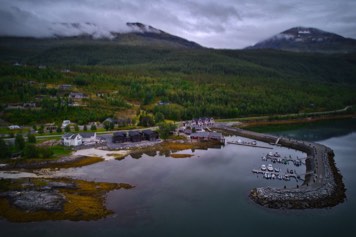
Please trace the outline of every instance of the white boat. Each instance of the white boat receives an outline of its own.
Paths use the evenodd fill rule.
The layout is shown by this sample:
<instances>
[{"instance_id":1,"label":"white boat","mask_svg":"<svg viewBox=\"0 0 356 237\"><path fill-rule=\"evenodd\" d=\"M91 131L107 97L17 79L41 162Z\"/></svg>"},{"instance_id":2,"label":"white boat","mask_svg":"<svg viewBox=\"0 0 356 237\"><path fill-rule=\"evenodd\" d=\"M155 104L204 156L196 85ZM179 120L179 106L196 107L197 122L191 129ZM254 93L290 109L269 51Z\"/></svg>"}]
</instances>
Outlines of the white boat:
<instances>
[{"instance_id":1,"label":"white boat","mask_svg":"<svg viewBox=\"0 0 356 237\"><path fill-rule=\"evenodd\" d=\"M256 141L252 141L252 143L251 144L255 146L257 145L257 142Z\"/></svg>"},{"instance_id":2,"label":"white boat","mask_svg":"<svg viewBox=\"0 0 356 237\"><path fill-rule=\"evenodd\" d=\"M271 176L272 178L273 179L277 178L276 177L274 173L273 172Z\"/></svg>"},{"instance_id":3,"label":"white boat","mask_svg":"<svg viewBox=\"0 0 356 237\"><path fill-rule=\"evenodd\" d=\"M263 163L261 166L261 170L264 171L266 171L266 167Z\"/></svg>"},{"instance_id":4,"label":"white boat","mask_svg":"<svg viewBox=\"0 0 356 237\"><path fill-rule=\"evenodd\" d=\"M270 152L269 151L268 156L273 156L273 154L274 153Z\"/></svg>"},{"instance_id":5,"label":"white boat","mask_svg":"<svg viewBox=\"0 0 356 237\"><path fill-rule=\"evenodd\" d=\"M280 157L280 154L277 152L275 152L273 156L276 157Z\"/></svg>"},{"instance_id":6,"label":"white boat","mask_svg":"<svg viewBox=\"0 0 356 237\"><path fill-rule=\"evenodd\" d=\"M263 161L267 161L267 157L265 156L263 156L262 159Z\"/></svg>"},{"instance_id":7,"label":"white boat","mask_svg":"<svg viewBox=\"0 0 356 237\"><path fill-rule=\"evenodd\" d=\"M268 164L267 169L269 172L273 172L274 170L272 165L270 164Z\"/></svg>"},{"instance_id":8,"label":"white boat","mask_svg":"<svg viewBox=\"0 0 356 237\"><path fill-rule=\"evenodd\" d=\"M264 173L264 178L268 179L268 173L266 173L268 172Z\"/></svg>"},{"instance_id":9,"label":"white boat","mask_svg":"<svg viewBox=\"0 0 356 237\"><path fill-rule=\"evenodd\" d=\"M242 144L243 143L241 139L238 139L237 143L240 144Z\"/></svg>"}]
</instances>

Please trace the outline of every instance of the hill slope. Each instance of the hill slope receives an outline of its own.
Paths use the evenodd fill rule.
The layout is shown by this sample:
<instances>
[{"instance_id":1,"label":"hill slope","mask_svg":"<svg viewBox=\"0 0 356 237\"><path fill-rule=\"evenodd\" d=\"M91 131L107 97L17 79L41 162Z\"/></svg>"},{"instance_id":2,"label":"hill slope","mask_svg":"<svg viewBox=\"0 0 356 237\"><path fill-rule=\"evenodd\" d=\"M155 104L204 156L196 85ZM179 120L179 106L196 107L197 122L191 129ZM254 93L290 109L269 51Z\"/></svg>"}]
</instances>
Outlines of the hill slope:
<instances>
[{"instance_id":1,"label":"hill slope","mask_svg":"<svg viewBox=\"0 0 356 237\"><path fill-rule=\"evenodd\" d=\"M345 38L341 36L336 34L323 31L315 28L299 27L295 27L282 32L258 43L253 46L247 48L250 49L274 49L290 51L301 52L311 52L334 53L343 53L356 52L356 40L348 38Z\"/></svg>"}]
</instances>

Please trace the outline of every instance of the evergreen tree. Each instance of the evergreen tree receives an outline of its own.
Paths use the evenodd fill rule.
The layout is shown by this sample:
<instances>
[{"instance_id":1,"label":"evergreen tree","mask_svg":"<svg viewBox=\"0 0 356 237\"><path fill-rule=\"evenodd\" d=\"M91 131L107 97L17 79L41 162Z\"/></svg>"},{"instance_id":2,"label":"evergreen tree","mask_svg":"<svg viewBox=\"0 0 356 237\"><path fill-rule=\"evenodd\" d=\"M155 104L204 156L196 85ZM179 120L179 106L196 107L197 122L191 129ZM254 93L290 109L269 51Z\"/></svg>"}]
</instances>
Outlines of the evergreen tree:
<instances>
[{"instance_id":1,"label":"evergreen tree","mask_svg":"<svg viewBox=\"0 0 356 237\"><path fill-rule=\"evenodd\" d=\"M28 142L31 143L36 143L36 139L35 135L31 134L28 134Z\"/></svg>"},{"instance_id":2,"label":"evergreen tree","mask_svg":"<svg viewBox=\"0 0 356 237\"><path fill-rule=\"evenodd\" d=\"M44 134L44 127L45 126L41 125L38 131L39 134Z\"/></svg>"},{"instance_id":3,"label":"evergreen tree","mask_svg":"<svg viewBox=\"0 0 356 237\"><path fill-rule=\"evenodd\" d=\"M24 149L25 145L25 141L23 136L21 135L23 134L17 134L15 138L15 146L18 151L22 151Z\"/></svg>"},{"instance_id":4,"label":"evergreen tree","mask_svg":"<svg viewBox=\"0 0 356 237\"><path fill-rule=\"evenodd\" d=\"M25 148L24 149L24 157L27 158L38 158L39 156L39 150L35 145L31 144L26 144Z\"/></svg>"},{"instance_id":5,"label":"evergreen tree","mask_svg":"<svg viewBox=\"0 0 356 237\"><path fill-rule=\"evenodd\" d=\"M85 131L89 130L87 129L87 125L84 125L83 128L84 132Z\"/></svg>"},{"instance_id":6,"label":"evergreen tree","mask_svg":"<svg viewBox=\"0 0 356 237\"><path fill-rule=\"evenodd\" d=\"M9 147L1 137L0 140L0 159L5 159L10 157L11 153Z\"/></svg>"},{"instance_id":7,"label":"evergreen tree","mask_svg":"<svg viewBox=\"0 0 356 237\"><path fill-rule=\"evenodd\" d=\"M163 113L159 112L158 111L155 115L155 123L159 123L164 121L165 118Z\"/></svg>"},{"instance_id":8,"label":"evergreen tree","mask_svg":"<svg viewBox=\"0 0 356 237\"><path fill-rule=\"evenodd\" d=\"M39 152L42 158L46 158L44 159L51 158L53 155L53 151L51 149L47 148L41 148L40 147Z\"/></svg>"},{"instance_id":9,"label":"evergreen tree","mask_svg":"<svg viewBox=\"0 0 356 237\"><path fill-rule=\"evenodd\" d=\"M97 129L96 125L92 124L90 130L92 131L96 131Z\"/></svg>"},{"instance_id":10,"label":"evergreen tree","mask_svg":"<svg viewBox=\"0 0 356 237\"><path fill-rule=\"evenodd\" d=\"M67 125L64 130L66 133L70 132L71 131L70 126L71 125Z\"/></svg>"},{"instance_id":11,"label":"evergreen tree","mask_svg":"<svg viewBox=\"0 0 356 237\"><path fill-rule=\"evenodd\" d=\"M167 139L169 137L170 133L174 131L176 129L176 125L172 123L167 123L163 122L158 124L159 130L158 129L159 134L162 139Z\"/></svg>"},{"instance_id":12,"label":"evergreen tree","mask_svg":"<svg viewBox=\"0 0 356 237\"><path fill-rule=\"evenodd\" d=\"M57 133L62 133L62 129L59 125L56 130Z\"/></svg>"}]
</instances>

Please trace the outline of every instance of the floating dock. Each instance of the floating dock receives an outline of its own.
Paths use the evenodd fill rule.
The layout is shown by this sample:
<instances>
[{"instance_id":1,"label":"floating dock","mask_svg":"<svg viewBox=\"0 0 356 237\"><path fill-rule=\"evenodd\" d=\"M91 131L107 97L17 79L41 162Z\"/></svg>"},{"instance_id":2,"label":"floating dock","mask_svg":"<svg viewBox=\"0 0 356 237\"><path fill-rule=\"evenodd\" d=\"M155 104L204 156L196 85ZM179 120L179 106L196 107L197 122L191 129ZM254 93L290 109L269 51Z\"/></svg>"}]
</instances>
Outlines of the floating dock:
<instances>
[{"instance_id":1,"label":"floating dock","mask_svg":"<svg viewBox=\"0 0 356 237\"><path fill-rule=\"evenodd\" d=\"M268 147L264 146L256 145L245 143L232 142L228 142L226 143L231 144L245 146L260 148L269 149L273 149L273 147Z\"/></svg>"}]
</instances>

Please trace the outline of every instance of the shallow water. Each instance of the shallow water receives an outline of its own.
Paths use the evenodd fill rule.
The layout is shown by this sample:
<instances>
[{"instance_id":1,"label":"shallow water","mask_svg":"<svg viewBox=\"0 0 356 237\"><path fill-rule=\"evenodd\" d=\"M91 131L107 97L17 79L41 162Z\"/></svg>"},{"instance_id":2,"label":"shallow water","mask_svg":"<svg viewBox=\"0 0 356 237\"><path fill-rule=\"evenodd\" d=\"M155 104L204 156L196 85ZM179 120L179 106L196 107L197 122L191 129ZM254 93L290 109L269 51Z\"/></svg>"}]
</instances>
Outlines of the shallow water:
<instances>
[{"instance_id":1,"label":"shallow water","mask_svg":"<svg viewBox=\"0 0 356 237\"><path fill-rule=\"evenodd\" d=\"M347 201L333 208L310 210L273 210L260 207L248 199L248 193L254 187L264 186L293 187L302 182L291 181L267 180L251 173L252 169L260 167L262 163L261 156L271 151L278 151L282 156L305 157L305 154L291 149L274 147L273 150L254 148L228 144L220 149L185 151L179 152L183 154L194 154L193 158L179 159L170 158L157 154L144 154L138 159L128 157L122 161L112 160L85 167L60 171L64 175L98 181L117 182L126 182L137 186L130 190L119 190L108 193L107 206L116 213L103 220L87 222L53 221L34 223L17 224L0 221L0 228L4 236L96 236L229 236L237 235L250 236L271 234L275 235L304 236L338 235L342 232L346 236L356 235L354 224L354 210L356 210L356 164L355 151L356 131L353 127L354 120L321 124L309 130L304 129L284 131L278 133L301 139L309 138L334 149L336 165L343 175L347 191ZM305 170L305 166L298 167L272 164L282 168L283 173L287 168L294 169L301 175ZM328 138L317 133L328 134ZM228 140L238 140L235 136ZM321 137L326 139L317 140Z\"/></svg>"}]
</instances>

